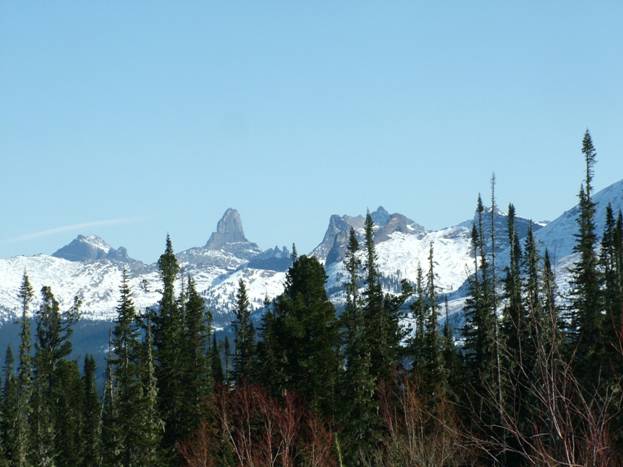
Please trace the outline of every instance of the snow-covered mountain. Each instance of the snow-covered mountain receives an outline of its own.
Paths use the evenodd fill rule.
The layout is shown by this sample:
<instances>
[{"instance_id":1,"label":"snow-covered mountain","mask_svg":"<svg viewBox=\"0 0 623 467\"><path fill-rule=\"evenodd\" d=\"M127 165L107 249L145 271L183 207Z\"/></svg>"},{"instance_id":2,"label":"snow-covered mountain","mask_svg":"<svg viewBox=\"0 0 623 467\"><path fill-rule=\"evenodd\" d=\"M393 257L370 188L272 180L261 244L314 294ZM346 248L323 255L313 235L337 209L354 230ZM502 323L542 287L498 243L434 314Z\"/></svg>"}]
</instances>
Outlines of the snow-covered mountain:
<instances>
[{"instance_id":1,"label":"snow-covered mountain","mask_svg":"<svg viewBox=\"0 0 623 467\"><path fill-rule=\"evenodd\" d=\"M51 255L21 256L0 260L0 319L12 319L18 311L17 291L24 272L28 272L35 289L49 284L63 307L71 306L75 294L83 298L83 317L93 320L109 320L114 317L120 279L124 268L128 270L136 304L142 308L155 304L159 298L160 278L155 264L144 264L131 258L123 247L114 248L98 237L81 235ZM215 317L215 325L222 327L230 322L238 281L242 279L247 285L250 301L255 309L261 308L266 298L272 298L281 293L287 269L291 263L291 252L283 246L263 250L245 236L240 215L235 209L228 209L218 223L216 229L203 246L188 249L177 253L184 274L192 276ZM375 223L375 240L384 289L397 291L401 280L415 281L419 265L426 273L430 244L434 247L435 265L440 291L451 295L450 311L460 311L464 299L466 278L471 274L470 235L473 218L444 229L429 230L402 214L389 212L380 207L371 213ZM322 241L310 253L324 263L328 277L327 288L330 296L338 305L343 299L342 286L346 279L343 260L350 227L363 239L364 215L332 215ZM573 248L578 210L574 206L549 224L532 223L541 249L547 248L556 262L560 282L566 279L568 269L573 261ZM623 180L595 194L597 234L602 232L606 207L610 202L615 210L623 209ZM503 268L508 245L506 214L497 210L493 213L499 262L498 267ZM527 218L516 218L516 226L520 237L525 236L531 223ZM491 225L491 213L489 209L486 225Z\"/></svg>"},{"instance_id":2,"label":"snow-covered mountain","mask_svg":"<svg viewBox=\"0 0 623 467\"><path fill-rule=\"evenodd\" d=\"M136 304L140 309L150 306L158 302L161 285L156 264L146 265L129 257L125 247L114 248L96 235L80 235L51 255L21 256L0 260L0 318L5 320L13 318L18 310L17 292L24 272L28 273L34 288L39 289L44 285L50 285L62 307L69 308L75 295L82 298L82 317L91 320L111 320L115 315L115 308L118 298L118 289L123 269L128 270ZM285 273L290 261L290 254L287 248L274 248L263 251L254 243L246 240L239 213L233 209L228 209L218 223L216 228L204 246L181 251L177 254L183 274L192 276L198 289L212 309L217 327L229 323L235 288L239 279L244 279L248 285L250 301L255 308L261 307L266 297L272 298L281 292Z\"/></svg>"}]
</instances>

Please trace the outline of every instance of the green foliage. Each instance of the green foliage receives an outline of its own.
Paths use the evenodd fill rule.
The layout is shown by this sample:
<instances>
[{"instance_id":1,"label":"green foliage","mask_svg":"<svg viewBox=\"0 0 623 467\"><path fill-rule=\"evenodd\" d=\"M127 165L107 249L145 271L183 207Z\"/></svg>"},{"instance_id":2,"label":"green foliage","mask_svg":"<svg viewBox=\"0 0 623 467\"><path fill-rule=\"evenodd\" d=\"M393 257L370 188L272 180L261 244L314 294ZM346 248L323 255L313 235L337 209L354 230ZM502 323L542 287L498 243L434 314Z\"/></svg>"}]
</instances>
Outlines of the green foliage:
<instances>
[{"instance_id":1,"label":"green foliage","mask_svg":"<svg viewBox=\"0 0 623 467\"><path fill-rule=\"evenodd\" d=\"M251 319L251 314L249 302L244 281L240 279L238 289L236 296L236 305L235 318L232 325L235 335L235 349L233 375L234 382L239 385L250 382L253 370L254 349L255 331Z\"/></svg>"}]
</instances>

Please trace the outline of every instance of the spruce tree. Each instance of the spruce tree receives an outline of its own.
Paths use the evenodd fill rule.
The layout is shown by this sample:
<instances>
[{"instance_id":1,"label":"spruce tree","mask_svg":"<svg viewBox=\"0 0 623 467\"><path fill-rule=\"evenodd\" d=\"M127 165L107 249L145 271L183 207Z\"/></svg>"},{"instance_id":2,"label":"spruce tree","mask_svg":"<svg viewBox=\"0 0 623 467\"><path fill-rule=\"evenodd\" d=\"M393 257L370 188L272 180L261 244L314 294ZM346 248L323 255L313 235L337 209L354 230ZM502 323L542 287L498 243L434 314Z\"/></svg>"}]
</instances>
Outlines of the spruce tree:
<instances>
[{"instance_id":1,"label":"spruce tree","mask_svg":"<svg viewBox=\"0 0 623 467\"><path fill-rule=\"evenodd\" d=\"M212 333L212 342L209 355L211 369L214 383L215 387L221 387L224 381L223 370L219 348L216 337L216 333Z\"/></svg>"},{"instance_id":2,"label":"spruce tree","mask_svg":"<svg viewBox=\"0 0 623 467\"><path fill-rule=\"evenodd\" d=\"M179 270L179 265L173 251L172 241L167 235L165 251L158 260L158 266L163 286L161 299L159 303L158 312L153 316L155 353L156 361L156 375L158 383L159 411L165 423L165 430L163 438L163 447L170 455L172 460L175 456L175 445L184 431L181 419L183 399L183 365L182 358L184 321L182 312L175 296L175 283Z\"/></svg>"},{"instance_id":3,"label":"spruce tree","mask_svg":"<svg viewBox=\"0 0 623 467\"><path fill-rule=\"evenodd\" d=\"M4 375L3 379L4 385L2 389L2 400L0 414L0 440L5 459L11 465L17 465L17 452L18 441L16 429L17 425L18 392L17 381L14 370L14 359L11 347L7 346L5 354Z\"/></svg>"},{"instance_id":4,"label":"spruce tree","mask_svg":"<svg viewBox=\"0 0 623 467\"><path fill-rule=\"evenodd\" d=\"M527 324L525 318L525 311L523 307L521 270L522 258L522 252L515 224L515 205L509 204L507 219L508 224L509 262L504 283L504 293L505 305L503 316L502 334L506 343L507 357L507 372L514 373L520 370L522 355L521 339L525 332Z\"/></svg>"},{"instance_id":5,"label":"spruce tree","mask_svg":"<svg viewBox=\"0 0 623 467\"><path fill-rule=\"evenodd\" d=\"M464 309L465 317L465 323L463 329L464 342L463 351L466 373L466 391L464 395L468 397L467 405L471 407L480 424L486 426L492 426L498 422L498 403L495 320L497 319L493 307L490 267L487 257L484 232L484 208L480 195L477 202L476 221L472 228L472 251L474 266L474 272L468 280L469 292ZM491 403L495 400L495 408Z\"/></svg>"},{"instance_id":6,"label":"spruce tree","mask_svg":"<svg viewBox=\"0 0 623 467\"><path fill-rule=\"evenodd\" d=\"M376 384L375 378L371 371L370 353L366 344L365 325L361 298L359 292L361 263L357 255L359 247L354 229L350 228L349 241L345 261L345 265L349 281L345 284L346 300L346 306L342 316L344 335L345 370L342 377L341 392L342 401L341 408L341 424L344 428L344 448L349 464L356 465L368 459L380 438L380 424L378 403L375 396Z\"/></svg>"},{"instance_id":7,"label":"spruce tree","mask_svg":"<svg viewBox=\"0 0 623 467\"><path fill-rule=\"evenodd\" d=\"M121 447L119 428L119 416L116 393L116 387L114 379L114 372L112 363L113 359L112 352L112 344L109 342L105 384L103 394L102 404L101 435L102 465L107 467L111 467L121 465Z\"/></svg>"},{"instance_id":8,"label":"spruce tree","mask_svg":"<svg viewBox=\"0 0 623 467\"><path fill-rule=\"evenodd\" d=\"M443 335L442 344L442 356L447 376L447 394L453 401L456 397L457 389L460 384L461 372L459 357L457 352L452 329L450 322L449 314L448 297L444 296L444 312L445 316L442 334Z\"/></svg>"},{"instance_id":9,"label":"spruce tree","mask_svg":"<svg viewBox=\"0 0 623 467\"><path fill-rule=\"evenodd\" d=\"M224 352L224 360L223 377L224 383L227 387L230 383L231 369L230 364L230 360L231 354L229 340L227 334L224 338L223 348Z\"/></svg>"},{"instance_id":10,"label":"spruce tree","mask_svg":"<svg viewBox=\"0 0 623 467\"><path fill-rule=\"evenodd\" d=\"M21 322L19 356L17 412L15 431L16 441L14 457L15 466L22 467L30 465L29 458L31 451L31 433L30 426L32 410L33 380L33 368L31 352L31 340L32 340L29 314L32 301L34 297L34 292L29 280L28 275L24 273L18 296L21 307Z\"/></svg>"},{"instance_id":11,"label":"spruce tree","mask_svg":"<svg viewBox=\"0 0 623 467\"><path fill-rule=\"evenodd\" d=\"M236 299L235 319L232 324L235 334L235 349L233 373L234 382L238 385L242 385L249 382L252 372L255 331L251 319L251 312L245 284L242 278L239 283Z\"/></svg>"},{"instance_id":12,"label":"spruce tree","mask_svg":"<svg viewBox=\"0 0 623 467\"><path fill-rule=\"evenodd\" d=\"M422 386L422 382L425 372L425 338L426 334L425 331L427 311L427 302L425 293L423 273L422 267L418 266L417 270L415 286L415 299L411 305L412 315L415 326L413 337L411 339L409 352L412 359L412 373L418 385Z\"/></svg>"},{"instance_id":13,"label":"spruce tree","mask_svg":"<svg viewBox=\"0 0 623 467\"><path fill-rule=\"evenodd\" d=\"M86 355L84 361L84 367L82 379L83 403L83 413L82 418L83 428L83 432L81 437L82 465L86 467L94 467L99 466L101 461L100 454L100 446L101 424L100 415L101 409L96 384L96 366L95 359L90 355Z\"/></svg>"},{"instance_id":14,"label":"spruce tree","mask_svg":"<svg viewBox=\"0 0 623 467\"><path fill-rule=\"evenodd\" d=\"M605 314L603 318L603 344L600 349L602 353L599 358L604 362L603 374L608 380L609 384L614 384L619 375L618 359L610 357L616 354L619 347L620 334L621 330L620 321L621 310L623 309L623 298L621 262L621 238L619 224L615 218L612 207L609 203L606 210L606 221L602 237L599 261L599 269L601 276L602 297Z\"/></svg>"},{"instance_id":15,"label":"spruce tree","mask_svg":"<svg viewBox=\"0 0 623 467\"><path fill-rule=\"evenodd\" d=\"M376 249L374 239L374 224L371 216L368 211L365 221L365 259L364 267L365 271L364 312L366 327L366 339L371 358L371 369L377 381L390 382L397 371L401 352L400 343L403 336L399 324L399 309L409 293L405 290L404 294L395 300L385 299L382 290L380 281L381 277L378 270Z\"/></svg>"},{"instance_id":16,"label":"spruce tree","mask_svg":"<svg viewBox=\"0 0 623 467\"><path fill-rule=\"evenodd\" d=\"M571 318L570 323L571 351L576 353L576 367L577 373L583 383L590 387L594 384L601 369L600 355L601 351L602 333L601 312L603 308L600 291L600 279L597 266L598 260L595 250L596 243L595 222L595 204L592 199L592 183L596 153L590 134L587 129L582 144L582 152L585 164L585 180L580 190L579 199L578 232L574 249L580 258L572 268L571 289Z\"/></svg>"},{"instance_id":17,"label":"spruce tree","mask_svg":"<svg viewBox=\"0 0 623 467\"><path fill-rule=\"evenodd\" d=\"M202 421L206 420L208 413L209 401L214 385L211 368L207 353L210 334L211 314L205 311L204 301L197 291L194 281L189 277L188 284L187 299L184 318L185 320L183 346L183 392L181 423L181 439L185 439L197 429Z\"/></svg>"},{"instance_id":18,"label":"spruce tree","mask_svg":"<svg viewBox=\"0 0 623 467\"><path fill-rule=\"evenodd\" d=\"M141 432L141 438L139 442L138 451L139 465L157 466L162 464L162 459L160 447L164 430L164 423L161 418L158 409L158 390L155 365L152 349L153 349L152 327L150 318L147 316L144 345L143 348L143 357L141 363L142 397L140 414L142 415Z\"/></svg>"},{"instance_id":19,"label":"spruce tree","mask_svg":"<svg viewBox=\"0 0 623 467\"><path fill-rule=\"evenodd\" d=\"M276 299L273 327L274 334L271 343L271 352L282 357L276 363L284 378L281 389L293 391L300 396L310 409L316 413L330 418L334 417L334 404L338 367L338 331L334 307L327 297L325 289L326 274L322 265L313 257L299 256L286 275L285 291Z\"/></svg>"},{"instance_id":20,"label":"spruce tree","mask_svg":"<svg viewBox=\"0 0 623 467\"><path fill-rule=\"evenodd\" d=\"M434 268L434 251L432 242L429 249L428 264L428 269L426 283L426 306L427 310L425 328L424 355L425 368L424 389L431 406L435 407L440 401L445 399L448 388L447 385L447 373L441 353L441 344L438 326L439 319L438 298L436 283L436 276Z\"/></svg>"},{"instance_id":21,"label":"spruce tree","mask_svg":"<svg viewBox=\"0 0 623 467\"><path fill-rule=\"evenodd\" d=\"M60 466L72 466L83 465L81 443L83 432L82 416L83 412L83 393L80 372L77 362L64 359L60 361L54 377L57 382L54 397L56 402L55 413L55 433L56 447L58 454L56 464Z\"/></svg>"},{"instance_id":22,"label":"spruce tree","mask_svg":"<svg viewBox=\"0 0 623 467\"><path fill-rule=\"evenodd\" d=\"M74 300L74 306L68 311L61 314L58 303L49 287L43 286L41 293L42 297L41 304L35 315L36 320L35 361L35 386L33 398L33 411L31 427L32 431L33 449L31 449L33 463L40 466L51 466L56 464L59 453L57 438L57 423L58 395L61 390L60 383L63 379L58 376L63 361L71 352L71 342L72 326L76 319L79 305L79 300Z\"/></svg>"},{"instance_id":23,"label":"spruce tree","mask_svg":"<svg viewBox=\"0 0 623 467\"><path fill-rule=\"evenodd\" d=\"M129 285L127 271L123 270L120 288L120 298L116 309L117 315L112 333L112 348L113 354L111 360L115 394L116 411L120 415L116 423L119 448L119 457L121 464L126 466L135 465L137 461L137 447L140 434L140 415L139 410L141 394L141 385L139 363L138 359L140 353L139 330L136 311L132 297L132 292Z\"/></svg>"}]
</instances>

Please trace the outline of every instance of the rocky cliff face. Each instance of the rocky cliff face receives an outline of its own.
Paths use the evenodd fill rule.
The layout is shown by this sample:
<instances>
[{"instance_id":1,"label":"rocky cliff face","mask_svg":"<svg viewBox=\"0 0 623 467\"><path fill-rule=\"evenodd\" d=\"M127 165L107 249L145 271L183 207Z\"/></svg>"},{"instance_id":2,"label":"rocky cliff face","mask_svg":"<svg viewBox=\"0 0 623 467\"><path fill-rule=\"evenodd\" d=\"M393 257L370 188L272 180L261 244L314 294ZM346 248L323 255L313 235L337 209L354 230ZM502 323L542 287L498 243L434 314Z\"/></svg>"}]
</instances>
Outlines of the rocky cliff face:
<instances>
[{"instance_id":1,"label":"rocky cliff face","mask_svg":"<svg viewBox=\"0 0 623 467\"><path fill-rule=\"evenodd\" d=\"M206 249L216 250L220 249L229 244L235 243L248 242L244 234L241 218L239 212L229 207L218 222L216 231L212 233L208 241L205 246Z\"/></svg>"},{"instance_id":2,"label":"rocky cliff face","mask_svg":"<svg viewBox=\"0 0 623 467\"><path fill-rule=\"evenodd\" d=\"M137 263L138 261L129 257L127 251L124 247L114 248L101 238L95 235L78 235L75 239L52 254L52 256L72 261L89 261L108 260L118 262L129 262Z\"/></svg>"}]
</instances>

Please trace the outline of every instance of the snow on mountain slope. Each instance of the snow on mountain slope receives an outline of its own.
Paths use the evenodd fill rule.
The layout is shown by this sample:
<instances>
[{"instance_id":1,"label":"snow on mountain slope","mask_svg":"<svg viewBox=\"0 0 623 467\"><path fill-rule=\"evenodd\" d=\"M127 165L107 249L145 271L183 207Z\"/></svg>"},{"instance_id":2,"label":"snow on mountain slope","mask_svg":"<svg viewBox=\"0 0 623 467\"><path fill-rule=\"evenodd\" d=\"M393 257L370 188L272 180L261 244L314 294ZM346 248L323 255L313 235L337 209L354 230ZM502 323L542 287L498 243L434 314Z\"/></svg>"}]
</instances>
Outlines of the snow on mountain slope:
<instances>
[{"instance_id":1,"label":"snow on mountain slope","mask_svg":"<svg viewBox=\"0 0 623 467\"><path fill-rule=\"evenodd\" d=\"M437 285L442 293L449 292L457 289L468 277L471 263L470 250L470 230L464 227L457 226L435 231L428 232L423 236L396 232L390 235L389 239L378 244L377 251L379 262L379 269L384 276L392 276L414 282L417 276L417 270L420 266L424 272L428 271L428 257L431 244L433 244L435 268L438 279Z\"/></svg>"},{"instance_id":2,"label":"snow on mountain slope","mask_svg":"<svg viewBox=\"0 0 623 467\"><path fill-rule=\"evenodd\" d=\"M109 320L114 318L123 268L128 270L135 303L140 310L156 304L160 297L161 283L156 264L146 265L128 258L124 248L114 249L99 237L79 235L76 239L57 251L54 256L43 255L0 259L0 320L13 319L19 312L18 291L24 271L28 273L34 289L38 292L44 284L50 286L63 310L72 306L74 295L82 299L82 315L85 319L98 320ZM288 262L289 252L286 248L279 249L275 248L262 252L256 244L248 241L244 236L240 215L233 209L228 208L204 247L191 248L177 254L183 276L192 275L199 292L205 296L213 312L215 324L225 324L230 318L239 277L247 281L252 307L261 307L266 296L272 298L281 292L285 275L282 271ZM256 268L245 268L249 261L257 257ZM280 270L270 270L273 266Z\"/></svg>"},{"instance_id":3,"label":"snow on mountain slope","mask_svg":"<svg viewBox=\"0 0 623 467\"><path fill-rule=\"evenodd\" d=\"M211 309L229 310L232 317L233 307L240 280L244 281L247 288L247 294L251 305L253 309L261 308L264 304L266 298L274 298L283 292L286 275L285 272L274 271L263 269L245 268L237 271L218 280L209 288L202 293L207 305Z\"/></svg>"},{"instance_id":4,"label":"snow on mountain slope","mask_svg":"<svg viewBox=\"0 0 623 467\"><path fill-rule=\"evenodd\" d=\"M5 310L4 320L15 316L20 308L17 294L24 272L28 272L33 288L37 292L45 285L50 286L62 309L67 309L72 305L74 296L80 296L83 301L82 312L85 319L112 319L118 297L118 291L123 266L109 261L87 262L77 262L45 255L28 257L23 256L0 260L0 302ZM137 305L143 307L155 303L159 297L155 291L159 288L157 274L153 273L133 277L130 282L135 291L135 300ZM139 286L147 283L147 292Z\"/></svg>"},{"instance_id":5,"label":"snow on mountain slope","mask_svg":"<svg viewBox=\"0 0 623 467\"><path fill-rule=\"evenodd\" d=\"M579 212L579 208L577 205L567 211L544 227L535 235L542 250L548 249L551 257L554 262L559 262L572 253L575 243L575 235L578 230L577 219ZM592 200L596 203L595 218L596 233L599 239L604 229L606 214L606 210L609 203L611 204L616 213L623 208L623 179L605 188L594 195Z\"/></svg>"},{"instance_id":6,"label":"snow on mountain slope","mask_svg":"<svg viewBox=\"0 0 623 467\"><path fill-rule=\"evenodd\" d=\"M135 302L140 309L157 303L161 286L156 264L147 265L131 259L123 248L115 249L96 236L78 236L75 240L57 251L54 256L43 255L0 259L0 319L10 319L16 316L19 307L17 293L24 271L28 273L37 292L44 285L49 285L65 309L71 306L75 294L83 299L83 317L96 320L109 320L114 318L122 269L128 268ZM228 208L204 246L188 249L177 254L184 275L191 275L214 315L216 325L225 326L231 318L239 279L245 280L253 308L261 308L266 297L272 298L282 292L290 255L288 249L275 247L264 251L245 237L239 212ZM449 308L452 316L461 308L465 292L464 283L471 272L470 243L471 220L452 227L430 231L401 214L388 212L381 207L371 214L376 223L375 236L379 269L383 277L382 284L386 291L398 291L401 278L415 282L418 266L427 272L429 247L433 243L437 283L442 293L453 293ZM362 238L364 216L341 216L333 215L322 241L311 253L324 263L328 279L327 288L330 298L339 304L343 299L342 288L346 278L343 261L348 232L352 226ZM562 293L574 258L572 254L578 210L576 206L545 226L533 224L541 248L547 247L555 260L558 281ZM606 206L610 202L617 211L623 207L623 180L606 188L595 195L596 209L596 230L599 236L603 228ZM497 233L498 267L503 268L506 248L506 215L496 211L494 222ZM531 223L527 219L517 218L519 235L523 236Z\"/></svg>"}]
</instances>

